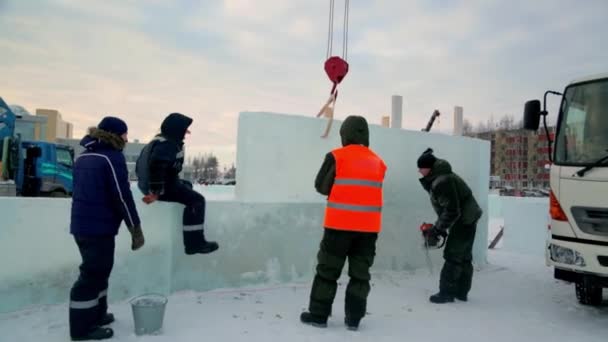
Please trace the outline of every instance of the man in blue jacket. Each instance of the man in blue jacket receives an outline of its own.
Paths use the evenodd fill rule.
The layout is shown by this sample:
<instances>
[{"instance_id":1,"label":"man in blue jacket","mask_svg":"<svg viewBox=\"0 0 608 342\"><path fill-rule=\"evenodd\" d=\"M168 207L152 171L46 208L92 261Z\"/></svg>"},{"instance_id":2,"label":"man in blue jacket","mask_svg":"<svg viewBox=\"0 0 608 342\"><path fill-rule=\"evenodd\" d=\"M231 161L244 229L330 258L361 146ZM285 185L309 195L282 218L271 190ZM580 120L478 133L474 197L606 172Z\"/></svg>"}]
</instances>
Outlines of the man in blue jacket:
<instances>
[{"instance_id":1,"label":"man in blue jacket","mask_svg":"<svg viewBox=\"0 0 608 342\"><path fill-rule=\"evenodd\" d=\"M207 254L216 251L219 247L216 242L205 240L204 227L206 203L203 196L192 189L192 184L179 178L184 161L184 140L189 128L193 121L191 118L179 113L171 113L163 121L161 125L161 133L154 138L142 151L137 161L136 168L138 179L138 186L144 195L144 202L149 204L157 200L171 202L175 202L185 205L183 216L183 241L186 255L198 254Z\"/></svg>"},{"instance_id":2,"label":"man in blue jacket","mask_svg":"<svg viewBox=\"0 0 608 342\"><path fill-rule=\"evenodd\" d=\"M107 312L107 297L108 281L114 262L115 237L123 220L132 236L132 250L136 250L143 246L144 240L137 211L130 188L126 161L122 151L127 141L127 126L125 122L115 117L105 117L96 128L91 128L80 144L86 149L75 161L73 172L73 195L70 230L74 237L82 258L79 277L71 289L69 317L71 338L75 341L108 339L114 335L112 329L102 327L115 321L113 315Z\"/></svg>"}]
</instances>

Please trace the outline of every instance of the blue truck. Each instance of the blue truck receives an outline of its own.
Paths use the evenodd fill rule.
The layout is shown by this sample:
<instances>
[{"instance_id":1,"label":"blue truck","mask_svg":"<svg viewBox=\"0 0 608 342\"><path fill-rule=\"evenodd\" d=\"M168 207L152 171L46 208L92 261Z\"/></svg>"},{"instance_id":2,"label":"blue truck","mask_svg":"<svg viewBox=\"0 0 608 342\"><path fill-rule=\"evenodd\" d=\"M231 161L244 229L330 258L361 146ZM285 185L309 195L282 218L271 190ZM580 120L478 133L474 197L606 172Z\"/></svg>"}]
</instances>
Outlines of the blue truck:
<instances>
[{"instance_id":1,"label":"blue truck","mask_svg":"<svg viewBox=\"0 0 608 342\"><path fill-rule=\"evenodd\" d=\"M18 118L4 100L0 96L0 181L14 181L17 195L31 197L70 197L73 189L72 172L74 152L70 146L42 141L23 141L19 135L15 133L15 125Z\"/></svg>"}]
</instances>

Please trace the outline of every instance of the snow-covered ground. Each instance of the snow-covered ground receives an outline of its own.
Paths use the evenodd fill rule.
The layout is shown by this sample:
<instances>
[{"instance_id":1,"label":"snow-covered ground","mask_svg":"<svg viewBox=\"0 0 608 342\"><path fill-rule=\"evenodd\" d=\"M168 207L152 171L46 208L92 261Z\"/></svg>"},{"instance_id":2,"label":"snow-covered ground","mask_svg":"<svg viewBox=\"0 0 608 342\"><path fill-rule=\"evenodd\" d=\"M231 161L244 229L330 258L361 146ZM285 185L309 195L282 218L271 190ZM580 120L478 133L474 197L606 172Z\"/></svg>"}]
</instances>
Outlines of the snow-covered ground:
<instances>
[{"instance_id":1,"label":"snow-covered ground","mask_svg":"<svg viewBox=\"0 0 608 342\"><path fill-rule=\"evenodd\" d=\"M306 308L311 281L263 288L225 289L201 293L183 292L170 296L162 335L137 337L133 334L133 324L129 304L125 302L112 304L111 309L116 316L114 341L165 341L169 342L204 341L335 341L348 339L359 341L442 341L492 342L551 341L605 341L608 337L608 305L598 308L583 307L576 302L573 286L552 279L551 269L545 267L541 257L510 254L501 250L489 252L489 260L491 265L476 273L469 301L437 306L428 303L427 298L436 288L438 275L430 276L427 270L422 269L415 273L399 273L387 272L375 273L368 308L369 314L362 322L359 332L347 331L343 325L343 295L346 279L342 279L329 327L323 330L299 323L299 313ZM67 305L41 307L14 313L0 315L0 341L68 341Z\"/></svg>"}]
</instances>

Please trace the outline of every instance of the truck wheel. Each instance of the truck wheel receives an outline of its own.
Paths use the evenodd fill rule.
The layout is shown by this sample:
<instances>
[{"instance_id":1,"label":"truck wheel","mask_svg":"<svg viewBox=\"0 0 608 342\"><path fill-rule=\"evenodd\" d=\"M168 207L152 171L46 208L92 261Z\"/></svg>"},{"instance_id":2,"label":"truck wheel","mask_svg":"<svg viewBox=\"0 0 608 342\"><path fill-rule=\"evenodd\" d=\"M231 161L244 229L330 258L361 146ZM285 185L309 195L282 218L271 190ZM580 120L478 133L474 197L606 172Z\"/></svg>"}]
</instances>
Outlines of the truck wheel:
<instances>
[{"instance_id":1,"label":"truck wheel","mask_svg":"<svg viewBox=\"0 0 608 342\"><path fill-rule=\"evenodd\" d=\"M577 282L575 286L576 290L576 295L579 302L584 305L598 306L602 304L602 287L597 284L592 277L586 276Z\"/></svg>"},{"instance_id":2,"label":"truck wheel","mask_svg":"<svg viewBox=\"0 0 608 342\"><path fill-rule=\"evenodd\" d=\"M64 198L68 196L62 191L54 191L50 193L50 197L57 198Z\"/></svg>"}]
</instances>

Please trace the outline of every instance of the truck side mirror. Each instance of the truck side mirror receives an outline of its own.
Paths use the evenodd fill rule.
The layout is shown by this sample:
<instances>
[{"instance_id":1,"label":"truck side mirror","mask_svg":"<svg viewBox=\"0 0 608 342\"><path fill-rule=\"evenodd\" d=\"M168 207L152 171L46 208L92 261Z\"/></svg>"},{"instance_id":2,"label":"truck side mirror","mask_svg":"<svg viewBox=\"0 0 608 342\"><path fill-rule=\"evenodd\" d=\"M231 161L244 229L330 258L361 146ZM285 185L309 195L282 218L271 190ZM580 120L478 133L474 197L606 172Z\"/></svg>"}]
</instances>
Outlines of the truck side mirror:
<instances>
[{"instance_id":1,"label":"truck side mirror","mask_svg":"<svg viewBox=\"0 0 608 342\"><path fill-rule=\"evenodd\" d=\"M525 103L523 125L525 129L534 131L538 130L540 124L541 110L541 105L540 100L532 100Z\"/></svg>"}]
</instances>

